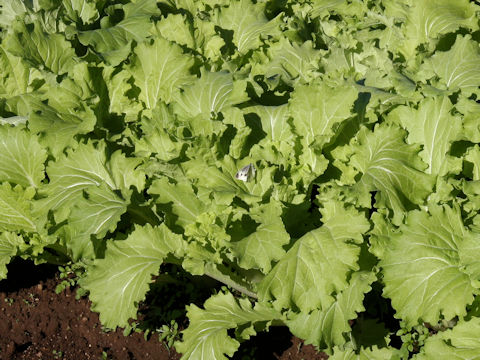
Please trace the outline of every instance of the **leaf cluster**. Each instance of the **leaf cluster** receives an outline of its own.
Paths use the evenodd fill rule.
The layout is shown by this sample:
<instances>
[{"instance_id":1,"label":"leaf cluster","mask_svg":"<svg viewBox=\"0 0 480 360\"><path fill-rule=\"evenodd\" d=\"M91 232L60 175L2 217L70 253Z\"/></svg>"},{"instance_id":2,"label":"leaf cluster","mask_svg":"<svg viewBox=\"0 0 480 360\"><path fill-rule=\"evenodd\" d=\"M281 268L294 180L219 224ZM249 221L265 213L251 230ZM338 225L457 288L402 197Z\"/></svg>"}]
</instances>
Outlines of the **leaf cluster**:
<instances>
[{"instance_id":1,"label":"leaf cluster","mask_svg":"<svg viewBox=\"0 0 480 360\"><path fill-rule=\"evenodd\" d=\"M223 359L234 354L241 342L274 325L287 325L292 333L337 359L370 358L475 358L480 352L479 290L480 286L480 93L479 6L469 0L347 0L128 0L0 0L0 279L7 277L7 264L15 257L69 266L63 273L82 272L78 282L106 328L129 327L153 281L211 288L206 302L186 306L189 325L174 345L185 359ZM170 345L175 341L178 329L173 325L160 328ZM252 163L252 176L238 179L236 172ZM182 269L182 274L164 272L167 263ZM228 286L219 292L205 278Z\"/></svg>"}]
</instances>

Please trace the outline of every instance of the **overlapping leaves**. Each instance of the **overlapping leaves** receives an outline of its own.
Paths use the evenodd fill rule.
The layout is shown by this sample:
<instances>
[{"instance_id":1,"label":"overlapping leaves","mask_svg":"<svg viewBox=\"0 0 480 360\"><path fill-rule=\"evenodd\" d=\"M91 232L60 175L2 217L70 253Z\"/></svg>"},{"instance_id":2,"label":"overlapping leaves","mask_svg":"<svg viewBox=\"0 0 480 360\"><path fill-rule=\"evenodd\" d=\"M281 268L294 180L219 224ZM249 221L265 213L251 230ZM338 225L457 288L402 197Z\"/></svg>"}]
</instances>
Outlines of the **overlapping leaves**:
<instances>
[{"instance_id":1,"label":"overlapping leaves","mask_svg":"<svg viewBox=\"0 0 480 360\"><path fill-rule=\"evenodd\" d=\"M388 358L408 355L409 343L398 350L386 345L394 330L370 349L352 339L362 320L373 314L369 303L376 293L382 302L388 297L404 331L453 318L450 327L418 344L418 358L471 357L479 351L479 344L467 334L478 331L478 297L480 286L480 127L478 123L478 4L467 1L300 1L117 1L65 0L57 2L0 1L0 242L0 278L6 277L6 266L16 255L42 262L52 258L86 261L86 275L81 282L106 327L126 326L148 290L148 284L164 263L174 263L192 274L209 276L252 298L252 302L223 292L208 298L203 308L188 306L189 326L176 346L186 359L223 359L234 354L240 343L279 319L296 335L339 358ZM256 169L254 177L245 182L234 175L248 163Z\"/></svg>"}]
</instances>

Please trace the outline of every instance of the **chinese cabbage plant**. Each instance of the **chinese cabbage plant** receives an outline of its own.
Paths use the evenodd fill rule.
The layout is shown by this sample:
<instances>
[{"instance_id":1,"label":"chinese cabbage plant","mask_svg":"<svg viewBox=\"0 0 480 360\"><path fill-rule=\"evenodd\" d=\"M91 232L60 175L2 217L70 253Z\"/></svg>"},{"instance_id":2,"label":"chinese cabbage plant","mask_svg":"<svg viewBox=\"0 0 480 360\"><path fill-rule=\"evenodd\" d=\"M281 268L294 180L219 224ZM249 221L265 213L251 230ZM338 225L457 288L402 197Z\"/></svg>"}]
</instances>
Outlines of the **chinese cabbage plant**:
<instances>
[{"instance_id":1,"label":"chinese cabbage plant","mask_svg":"<svg viewBox=\"0 0 480 360\"><path fill-rule=\"evenodd\" d=\"M128 326L163 264L175 264L191 275L209 276L227 286L199 306L186 304L189 323L175 347L187 359L223 359L234 354L241 342L273 325L287 325L292 333L337 359L452 359L480 358L480 31L478 2L465 0L277 0L34 0L0 0L0 278L7 277L7 264L15 257L60 264L70 262L86 264L80 283L107 328ZM246 179L237 179L234 174L251 163L254 169Z\"/></svg>"}]
</instances>

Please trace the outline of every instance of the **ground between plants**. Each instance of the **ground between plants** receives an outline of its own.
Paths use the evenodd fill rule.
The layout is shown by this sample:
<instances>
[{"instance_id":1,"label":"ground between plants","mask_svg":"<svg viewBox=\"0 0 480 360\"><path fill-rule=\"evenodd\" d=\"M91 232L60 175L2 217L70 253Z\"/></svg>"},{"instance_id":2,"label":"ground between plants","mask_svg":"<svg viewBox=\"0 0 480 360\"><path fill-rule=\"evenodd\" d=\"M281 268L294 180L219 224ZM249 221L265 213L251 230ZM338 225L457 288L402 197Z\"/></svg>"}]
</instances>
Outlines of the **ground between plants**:
<instances>
[{"instance_id":1,"label":"ground between plants","mask_svg":"<svg viewBox=\"0 0 480 360\"><path fill-rule=\"evenodd\" d=\"M168 349L165 343L159 341L156 334L145 340L143 334L134 332L125 337L121 329L109 332L104 332L97 313L90 311L90 301L86 298L75 299L75 289L67 289L59 294L55 294L55 287L59 283L57 267L50 265L33 266L30 262L16 261L9 265L9 278L0 282L0 360L21 359L29 360L36 359L110 359L127 360L138 359L173 360L180 359L180 355L172 348ZM327 359L326 355L318 352L310 345L304 345L300 339L291 335L286 328L274 328L268 333L263 333L242 344L234 359L255 359L308 360Z\"/></svg>"}]
</instances>

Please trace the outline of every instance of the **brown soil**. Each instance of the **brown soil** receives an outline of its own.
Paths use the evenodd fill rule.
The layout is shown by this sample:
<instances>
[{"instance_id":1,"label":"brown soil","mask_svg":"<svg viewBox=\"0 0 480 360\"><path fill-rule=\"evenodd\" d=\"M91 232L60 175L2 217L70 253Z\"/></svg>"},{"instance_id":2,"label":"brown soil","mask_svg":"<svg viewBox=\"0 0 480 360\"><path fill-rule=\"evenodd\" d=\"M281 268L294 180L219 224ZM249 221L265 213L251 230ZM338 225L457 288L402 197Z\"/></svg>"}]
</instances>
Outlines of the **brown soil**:
<instances>
[{"instance_id":1,"label":"brown soil","mask_svg":"<svg viewBox=\"0 0 480 360\"><path fill-rule=\"evenodd\" d=\"M64 359L68 360L99 359L105 358L110 359L150 359L167 360L180 359L180 355L158 340L158 336L154 335L145 341L143 333L132 332L129 336L124 336L122 330L118 329L114 332L104 332L97 313L90 312L90 303L87 298L75 299L75 290L68 289L59 294L55 294L55 288L59 281L56 276L56 267L46 265L33 266L26 262L10 266L7 280L0 281L0 359ZM286 328L273 328L267 333L263 333L242 344L234 359L255 359L308 360L327 359L326 355L318 352L311 346L303 345L301 340L291 335Z\"/></svg>"}]
</instances>

